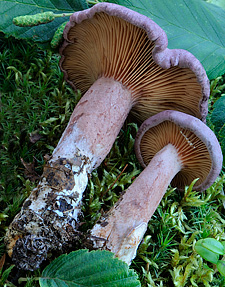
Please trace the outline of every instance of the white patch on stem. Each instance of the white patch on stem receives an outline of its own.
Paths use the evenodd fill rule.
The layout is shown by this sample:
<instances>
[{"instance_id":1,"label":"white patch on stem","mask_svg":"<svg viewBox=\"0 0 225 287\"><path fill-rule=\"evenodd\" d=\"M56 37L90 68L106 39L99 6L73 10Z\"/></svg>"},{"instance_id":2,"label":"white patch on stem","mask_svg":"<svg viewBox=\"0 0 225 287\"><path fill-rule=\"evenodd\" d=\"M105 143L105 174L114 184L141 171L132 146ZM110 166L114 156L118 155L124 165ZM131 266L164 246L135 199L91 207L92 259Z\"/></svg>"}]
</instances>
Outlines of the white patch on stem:
<instances>
[{"instance_id":1,"label":"white patch on stem","mask_svg":"<svg viewBox=\"0 0 225 287\"><path fill-rule=\"evenodd\" d=\"M40 181L38 187L35 188L32 192L30 197L32 197L32 193L33 195L38 189L39 191L39 196L34 201L32 198L29 208L37 214L42 215L40 214L46 209L46 202L45 198L47 198L47 196L51 191L52 193L52 188L48 186L47 181L46 183L46 178L43 178L41 182Z\"/></svg>"},{"instance_id":2,"label":"white patch on stem","mask_svg":"<svg viewBox=\"0 0 225 287\"><path fill-rule=\"evenodd\" d=\"M75 184L73 189L72 190L68 190L64 189L60 192L58 194L56 201L59 207L60 203L60 199L65 199L68 204L72 206L71 209L64 212L62 212L58 210L54 210L59 216L63 217L66 212L67 216L72 218L76 220L77 221L79 213L81 212L80 205L82 199L83 193L87 185L88 181L87 171L85 170L88 168L84 165L81 170L81 168L77 166L72 166L72 170L74 174L74 180Z\"/></svg>"},{"instance_id":3,"label":"white patch on stem","mask_svg":"<svg viewBox=\"0 0 225 287\"><path fill-rule=\"evenodd\" d=\"M143 222L140 224L131 231L127 236L122 243L120 248L119 251L116 256L120 259L128 264L130 264L133 259L135 258L138 247L147 229L147 223L145 222Z\"/></svg>"},{"instance_id":4,"label":"white patch on stem","mask_svg":"<svg viewBox=\"0 0 225 287\"><path fill-rule=\"evenodd\" d=\"M81 202L83 194L88 182L88 175L87 170L89 167L87 163L83 162L82 166L78 166L74 165L71 167L68 163L64 166L69 169L73 172L74 182L74 186L71 190L69 189L65 189L58 191L54 188L51 188L48 184L45 177L43 178L38 187L33 190L33 194L39 189L39 194L35 200L32 199L29 208L31 210L36 214L41 216L44 210L51 210L56 213L59 217L63 217L70 218L77 220L79 215L81 211ZM64 199L63 200L67 202L67 204L71 206L70 210L63 211L56 209L52 210L52 206L50 204L48 207L48 196L52 193L57 195L55 201L58 207L60 207L60 200ZM31 196L32 198L32 193Z\"/></svg>"}]
</instances>

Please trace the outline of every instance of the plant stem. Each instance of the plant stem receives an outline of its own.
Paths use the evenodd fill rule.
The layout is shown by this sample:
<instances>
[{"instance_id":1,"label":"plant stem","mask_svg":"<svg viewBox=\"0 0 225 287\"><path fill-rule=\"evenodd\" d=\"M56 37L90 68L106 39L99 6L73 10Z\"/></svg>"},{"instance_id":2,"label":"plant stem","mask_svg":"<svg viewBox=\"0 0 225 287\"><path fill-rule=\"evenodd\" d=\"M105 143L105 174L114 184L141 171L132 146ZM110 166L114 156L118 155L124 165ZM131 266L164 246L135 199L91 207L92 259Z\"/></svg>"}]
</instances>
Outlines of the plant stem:
<instances>
[{"instance_id":1,"label":"plant stem","mask_svg":"<svg viewBox=\"0 0 225 287\"><path fill-rule=\"evenodd\" d=\"M101 3L102 1L95 0L91 1L93 0L87 0L87 3L93 5L98 4L96 3Z\"/></svg>"},{"instance_id":2,"label":"plant stem","mask_svg":"<svg viewBox=\"0 0 225 287\"><path fill-rule=\"evenodd\" d=\"M55 18L65 17L70 16L74 13L63 13L61 14L54 14Z\"/></svg>"}]
</instances>

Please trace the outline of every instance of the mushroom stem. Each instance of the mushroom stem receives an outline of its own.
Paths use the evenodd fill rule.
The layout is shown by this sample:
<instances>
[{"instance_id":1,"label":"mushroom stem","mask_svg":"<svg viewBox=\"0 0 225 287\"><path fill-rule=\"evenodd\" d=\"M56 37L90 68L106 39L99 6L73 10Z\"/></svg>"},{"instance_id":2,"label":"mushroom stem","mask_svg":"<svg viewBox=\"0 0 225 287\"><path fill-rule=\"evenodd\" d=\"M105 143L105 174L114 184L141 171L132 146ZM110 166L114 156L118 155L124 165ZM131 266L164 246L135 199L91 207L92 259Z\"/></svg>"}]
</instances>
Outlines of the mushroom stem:
<instances>
[{"instance_id":1,"label":"mushroom stem","mask_svg":"<svg viewBox=\"0 0 225 287\"><path fill-rule=\"evenodd\" d=\"M132 99L131 92L119 82L111 78L102 77L97 80L94 83L83 96L75 108L67 127L64 132L52 156L54 162L58 157L73 158L74 153L75 155L78 149L81 154L88 158L90 160L91 164L88 171L91 172L94 168L98 167L109 152L128 114L132 107Z\"/></svg>"},{"instance_id":2,"label":"mushroom stem","mask_svg":"<svg viewBox=\"0 0 225 287\"><path fill-rule=\"evenodd\" d=\"M47 253L52 250L64 250L70 243L80 238L77 232L79 225L79 217L82 215L81 210L81 204L82 196L88 181L88 174L101 163L110 150L132 106L131 96L131 92L120 83L110 78L101 77L95 82L81 99L75 108L68 124L51 158L44 167L44 171L41 180L38 185L31 193L24 203L20 212L14 219L7 232L5 239L9 255L12 255L13 260L17 267L24 269L33 270L39 267L40 263L47 257Z\"/></svg>"},{"instance_id":3,"label":"mushroom stem","mask_svg":"<svg viewBox=\"0 0 225 287\"><path fill-rule=\"evenodd\" d=\"M93 242L95 248L97 248L109 250L115 254L115 256L127 263L130 264L132 259L135 257L138 246L146 231L148 222L155 211L166 191L168 186L173 178L182 168L182 164L176 149L172 144L169 144L156 154L148 165L127 190L115 206L92 229L90 238Z\"/></svg>"}]
</instances>

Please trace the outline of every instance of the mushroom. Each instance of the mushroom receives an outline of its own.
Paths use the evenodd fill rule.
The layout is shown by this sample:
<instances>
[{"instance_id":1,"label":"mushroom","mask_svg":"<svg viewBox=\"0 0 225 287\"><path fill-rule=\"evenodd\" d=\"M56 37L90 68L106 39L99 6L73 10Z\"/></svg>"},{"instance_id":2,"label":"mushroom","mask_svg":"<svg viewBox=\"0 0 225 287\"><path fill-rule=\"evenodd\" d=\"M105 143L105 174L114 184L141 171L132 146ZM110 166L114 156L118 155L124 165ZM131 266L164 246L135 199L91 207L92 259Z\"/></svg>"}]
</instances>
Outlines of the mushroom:
<instances>
[{"instance_id":1,"label":"mushroom","mask_svg":"<svg viewBox=\"0 0 225 287\"><path fill-rule=\"evenodd\" d=\"M19 268L32 270L37 268L51 250L61 251L80 237L78 230L81 213L82 196L87 184L89 174L100 165L110 150L130 110L134 118L140 123L148 117L166 109L175 109L195 116L205 121L207 113L207 102L209 95L209 82L204 69L198 60L190 53L184 50L171 50L167 48L167 37L163 30L149 18L122 6L109 3L100 3L87 10L76 12L72 15L64 31L65 40L60 51L61 56L60 65L66 79L73 87L81 90L83 96L73 111L70 120L51 157L44 167L44 171L41 180L38 185L24 203L21 211L15 218L9 227L5 240L8 252L12 257L13 261Z\"/></svg>"},{"instance_id":2,"label":"mushroom","mask_svg":"<svg viewBox=\"0 0 225 287\"><path fill-rule=\"evenodd\" d=\"M135 149L137 157L144 169L122 196L116 205L104 216L94 226L91 231L90 239L92 239L94 248L106 249L112 251L119 258L129 264L136 254L136 250L146 231L148 222L155 211L166 191L169 184L182 190L186 185L190 185L195 178L199 178L194 188L199 191L206 189L213 183L220 172L223 159L221 149L216 137L210 128L197 118L177 111L167 110L151 117L142 124L137 134L135 141Z\"/></svg>"}]
</instances>

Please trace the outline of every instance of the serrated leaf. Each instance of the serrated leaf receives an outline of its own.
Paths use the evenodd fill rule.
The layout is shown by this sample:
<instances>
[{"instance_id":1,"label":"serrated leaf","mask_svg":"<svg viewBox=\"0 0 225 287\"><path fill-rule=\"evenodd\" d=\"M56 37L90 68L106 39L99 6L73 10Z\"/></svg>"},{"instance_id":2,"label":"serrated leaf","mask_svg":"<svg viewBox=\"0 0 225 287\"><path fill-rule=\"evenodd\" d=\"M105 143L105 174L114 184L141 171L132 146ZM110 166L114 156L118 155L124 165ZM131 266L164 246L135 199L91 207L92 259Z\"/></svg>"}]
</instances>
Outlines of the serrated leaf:
<instances>
[{"instance_id":1,"label":"serrated leaf","mask_svg":"<svg viewBox=\"0 0 225 287\"><path fill-rule=\"evenodd\" d=\"M56 259L49 265L44 270L39 280L41 287L54 287L52 286L62 287L95 286L108 287L118 287L123 286L130 287L141 286L136 274L133 270L129 269L128 265L120 260L113 258L113 253L106 251L100 251L100 250L88 252L88 250L81 249L83 250L74 251L66 255L62 255Z\"/></svg>"},{"instance_id":2,"label":"serrated leaf","mask_svg":"<svg viewBox=\"0 0 225 287\"><path fill-rule=\"evenodd\" d=\"M201 0L149 0L111 0L111 2L125 6L151 18L154 21L165 31L168 37L168 47L172 49L177 48L188 50L198 58L205 68L209 78L212 79L220 75L224 74L225 68L225 11L221 8Z\"/></svg>"},{"instance_id":3,"label":"serrated leaf","mask_svg":"<svg viewBox=\"0 0 225 287\"><path fill-rule=\"evenodd\" d=\"M31 15L48 11L51 11L57 14L66 13L71 13L88 8L87 2L84 0L54 0L48 1L42 0L38 1L28 0L24 1L10 0L4 1L0 0L0 31L8 35L11 35L17 38L22 39L30 39L36 42L40 42L42 43L51 41L52 38L57 28L64 22L69 20L69 17L56 18L53 22L46 24L41 25L34 27L18 27L13 24L13 18L18 16Z\"/></svg>"},{"instance_id":4,"label":"serrated leaf","mask_svg":"<svg viewBox=\"0 0 225 287\"><path fill-rule=\"evenodd\" d=\"M225 67L225 11L219 7L201 0L160 0L156 1L152 0L111 0L108 2L116 3L137 11L151 18L163 28L167 34L169 42L168 48L180 48L188 50L196 56L202 63L210 79L215 78L224 73ZM15 0L7 1L0 0L0 13L1 19L0 26L0 30L6 34L15 36L17 38L22 38L31 39L35 41L44 43L51 40L56 30L67 18L56 18L53 22L35 27L29 28L25 28L15 27L12 23L12 19L17 16L28 14L34 14L47 11L52 11L56 13L67 13L89 8L85 0L64 0L40 1L34 6L32 0L28 0L27 3L19 2Z\"/></svg>"}]
</instances>

